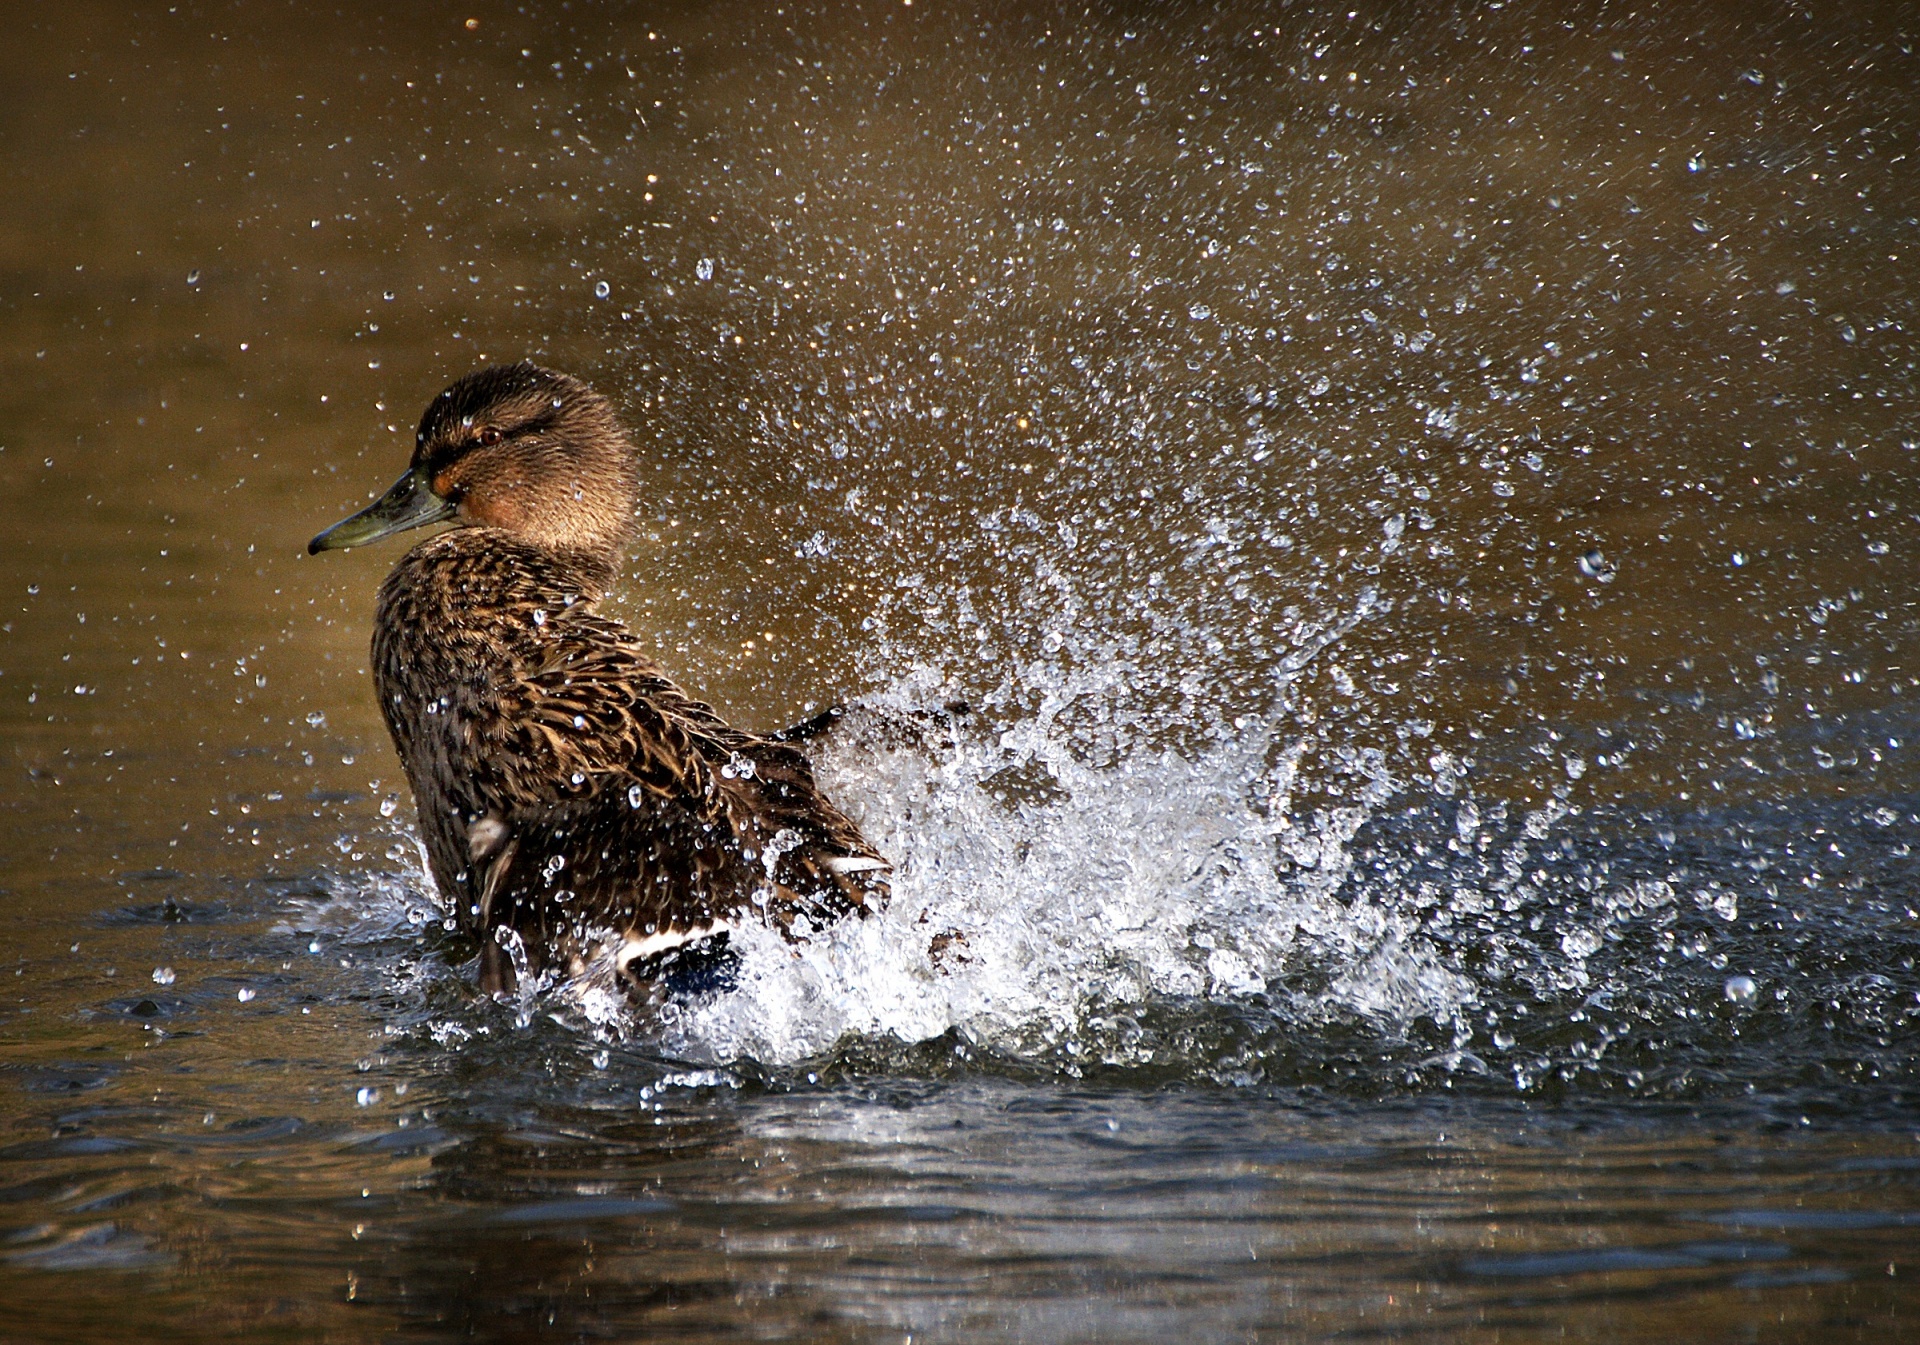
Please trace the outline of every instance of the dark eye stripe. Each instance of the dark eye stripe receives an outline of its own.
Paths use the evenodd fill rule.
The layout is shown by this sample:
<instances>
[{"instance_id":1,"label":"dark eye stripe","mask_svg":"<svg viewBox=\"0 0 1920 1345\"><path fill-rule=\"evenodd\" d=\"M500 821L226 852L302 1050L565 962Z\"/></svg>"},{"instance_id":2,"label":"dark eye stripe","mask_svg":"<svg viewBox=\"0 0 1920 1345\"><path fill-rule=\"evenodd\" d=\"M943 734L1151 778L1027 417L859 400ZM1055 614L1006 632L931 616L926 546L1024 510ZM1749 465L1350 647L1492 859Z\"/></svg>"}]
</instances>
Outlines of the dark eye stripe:
<instances>
[{"instance_id":1,"label":"dark eye stripe","mask_svg":"<svg viewBox=\"0 0 1920 1345\"><path fill-rule=\"evenodd\" d=\"M494 427L486 427L474 436L453 443L441 442L434 445L427 459L429 474L437 475L455 464L476 448L493 446L509 435Z\"/></svg>"},{"instance_id":2,"label":"dark eye stripe","mask_svg":"<svg viewBox=\"0 0 1920 1345\"><path fill-rule=\"evenodd\" d=\"M483 426L474 434L455 442L439 441L433 445L426 460L429 473L436 476L450 467L476 448L489 447L524 436L542 433L550 429L557 418L552 412L548 412L512 427Z\"/></svg>"}]
</instances>

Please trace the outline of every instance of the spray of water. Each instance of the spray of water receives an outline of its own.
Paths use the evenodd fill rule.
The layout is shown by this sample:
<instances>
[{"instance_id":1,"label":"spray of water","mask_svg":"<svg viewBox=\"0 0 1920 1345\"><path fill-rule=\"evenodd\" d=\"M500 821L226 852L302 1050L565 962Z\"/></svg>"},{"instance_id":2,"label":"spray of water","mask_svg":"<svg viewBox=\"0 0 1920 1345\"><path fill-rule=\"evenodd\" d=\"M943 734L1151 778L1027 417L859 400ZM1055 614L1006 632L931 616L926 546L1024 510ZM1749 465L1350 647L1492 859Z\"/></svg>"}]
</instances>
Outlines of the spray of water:
<instances>
[{"instance_id":1,"label":"spray of water","mask_svg":"<svg viewBox=\"0 0 1920 1345\"><path fill-rule=\"evenodd\" d=\"M741 969L733 991L657 1007L638 1020L591 974L569 992L573 1007L603 1032L640 1035L667 1054L707 1063L748 1060L779 1067L823 1056L850 1039L906 1045L949 1035L992 1054L1080 1066L1165 1063L1165 1045L1140 1030L1135 1015L1163 1006L1274 1006L1273 989L1304 970L1321 988L1289 1014L1453 1022L1474 997L1473 982L1446 967L1392 900L1355 899L1348 889L1352 838L1403 786L1381 762L1341 806L1298 812L1293 801L1309 741L1280 731L1296 680L1380 605L1370 589L1348 611L1309 629L1273 668L1269 712L1214 723L1180 749L1125 726L1124 711L1140 679L1133 665L1055 646L1060 657L1028 663L964 713L928 710L957 702L960 688L922 664L854 707L814 753L822 781L896 864L893 902L883 914L817 931L798 944L752 926L735 934Z\"/></svg>"}]
</instances>

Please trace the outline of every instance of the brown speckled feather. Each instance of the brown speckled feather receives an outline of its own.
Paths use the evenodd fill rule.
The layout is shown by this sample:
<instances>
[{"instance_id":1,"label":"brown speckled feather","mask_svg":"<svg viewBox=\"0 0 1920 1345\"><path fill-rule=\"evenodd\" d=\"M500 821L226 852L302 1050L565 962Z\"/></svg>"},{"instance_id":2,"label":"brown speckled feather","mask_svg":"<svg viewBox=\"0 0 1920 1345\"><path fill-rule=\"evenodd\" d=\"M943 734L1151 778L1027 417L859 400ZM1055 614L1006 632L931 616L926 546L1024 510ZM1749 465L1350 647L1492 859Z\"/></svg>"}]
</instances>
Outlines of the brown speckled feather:
<instances>
[{"instance_id":1,"label":"brown speckled feather","mask_svg":"<svg viewBox=\"0 0 1920 1345\"><path fill-rule=\"evenodd\" d=\"M753 914L796 937L826 921L885 902L887 863L816 787L808 761L794 745L736 730L664 676L622 625L595 610L612 579L639 489L632 448L607 403L579 380L525 363L479 369L447 387L423 414L410 471L380 500L312 540L310 552L364 545L409 528L454 518L464 525L415 546L381 585L373 639L373 666L381 707L414 793L434 879L465 925L482 938L482 989L500 991L515 981L500 933L515 932L532 967L554 959L575 968L604 947L640 990L659 965Z\"/></svg>"},{"instance_id":2,"label":"brown speckled feather","mask_svg":"<svg viewBox=\"0 0 1920 1345\"><path fill-rule=\"evenodd\" d=\"M417 547L398 564L381 588L372 656L381 705L413 787L436 882L482 936L503 923L518 931L530 951L581 952L589 931L610 930L642 937L703 928L758 907L783 928L805 915L814 924L885 901L884 861L815 786L809 764L795 747L733 728L666 678L621 625L594 610L608 576L594 558L542 552L489 528L446 532ZM474 855L474 828L485 821L505 828L487 835L481 856ZM870 867L836 873L832 861L868 861Z\"/></svg>"}]
</instances>

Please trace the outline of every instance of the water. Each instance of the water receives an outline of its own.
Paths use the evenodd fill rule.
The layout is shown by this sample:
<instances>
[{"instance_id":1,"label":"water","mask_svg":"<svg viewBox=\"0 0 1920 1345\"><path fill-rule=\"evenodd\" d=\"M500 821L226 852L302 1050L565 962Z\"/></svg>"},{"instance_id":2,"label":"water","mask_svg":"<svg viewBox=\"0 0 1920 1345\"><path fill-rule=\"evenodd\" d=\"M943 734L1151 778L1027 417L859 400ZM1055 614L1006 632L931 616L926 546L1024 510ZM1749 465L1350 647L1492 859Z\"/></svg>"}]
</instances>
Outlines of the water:
<instances>
[{"instance_id":1,"label":"water","mask_svg":"<svg viewBox=\"0 0 1920 1345\"><path fill-rule=\"evenodd\" d=\"M900 6L401 16L81 5L23 20L0 154L0 360L0 662L8 992L0 1001L0 1277L19 1339L594 1337L1109 1340L1387 1334L1887 1340L1911 1334L1920 898L1907 874L1920 813L1914 301L1914 32L1895 6L1831 18L1737 7L1625 12L956 9ZM839 698L862 706L820 751L822 776L900 867L890 911L797 948L748 935L738 987L640 1019L590 985L476 1004L469 948L442 929L364 669L371 596L390 551L305 558L304 539L392 479L423 400L476 361L525 355L589 377L634 424L651 489L617 605L668 666L748 726L774 728Z\"/></svg>"}]
</instances>

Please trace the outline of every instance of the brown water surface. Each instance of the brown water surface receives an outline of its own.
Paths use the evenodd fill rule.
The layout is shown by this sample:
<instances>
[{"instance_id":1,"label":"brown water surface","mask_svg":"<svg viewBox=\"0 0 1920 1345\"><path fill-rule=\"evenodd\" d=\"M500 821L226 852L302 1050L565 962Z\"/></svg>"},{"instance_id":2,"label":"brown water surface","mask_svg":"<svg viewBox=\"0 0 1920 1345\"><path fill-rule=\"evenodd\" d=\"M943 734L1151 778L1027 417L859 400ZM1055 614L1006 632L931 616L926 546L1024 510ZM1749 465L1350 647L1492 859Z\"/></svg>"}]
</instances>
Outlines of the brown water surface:
<instances>
[{"instance_id":1,"label":"brown water surface","mask_svg":"<svg viewBox=\"0 0 1920 1345\"><path fill-rule=\"evenodd\" d=\"M1472 6L566 5L73 4L19 9L0 107L0 901L12 978L0 1002L0 1278L10 1339L686 1338L1130 1340L1486 1334L1515 1339L1899 1339L1911 1334L1920 1119L1916 549L1920 26L1905 6ZM901 864L894 912L801 958L751 946L740 987L652 1021L606 1019L566 995L486 1004L418 869L405 793L365 677L371 594L399 545L309 559L304 541L397 475L426 398L475 364L525 356L589 378L634 427L649 495L617 605L673 672L746 725L769 729L834 699L976 707L951 741L910 747L856 736L825 755L838 794ZM960 933L964 955L928 958L927 928Z\"/></svg>"}]
</instances>

